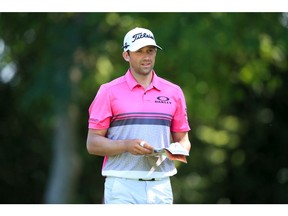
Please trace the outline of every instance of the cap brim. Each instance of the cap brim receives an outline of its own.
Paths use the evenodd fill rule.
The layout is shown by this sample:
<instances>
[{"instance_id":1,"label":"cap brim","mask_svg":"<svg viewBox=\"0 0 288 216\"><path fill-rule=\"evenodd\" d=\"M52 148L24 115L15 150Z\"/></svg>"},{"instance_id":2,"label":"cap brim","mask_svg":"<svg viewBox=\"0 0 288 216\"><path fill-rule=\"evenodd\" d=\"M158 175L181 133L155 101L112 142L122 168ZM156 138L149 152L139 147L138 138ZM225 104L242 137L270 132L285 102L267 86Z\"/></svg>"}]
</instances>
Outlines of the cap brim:
<instances>
[{"instance_id":1,"label":"cap brim","mask_svg":"<svg viewBox=\"0 0 288 216\"><path fill-rule=\"evenodd\" d=\"M137 46L130 49L128 47L127 51L130 50L128 51L134 52L144 47L149 46L153 46L161 50L163 49L159 46L154 44L146 44L142 46Z\"/></svg>"}]
</instances>

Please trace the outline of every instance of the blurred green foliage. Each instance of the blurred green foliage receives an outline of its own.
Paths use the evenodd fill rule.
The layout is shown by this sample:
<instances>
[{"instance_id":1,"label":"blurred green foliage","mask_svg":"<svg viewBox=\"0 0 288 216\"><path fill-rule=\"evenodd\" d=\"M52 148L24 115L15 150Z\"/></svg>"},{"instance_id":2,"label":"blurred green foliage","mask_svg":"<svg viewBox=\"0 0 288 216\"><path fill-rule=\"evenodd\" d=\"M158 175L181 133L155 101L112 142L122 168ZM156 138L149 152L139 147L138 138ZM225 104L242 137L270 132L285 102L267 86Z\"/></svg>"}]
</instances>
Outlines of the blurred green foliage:
<instances>
[{"instance_id":1,"label":"blurred green foliage","mask_svg":"<svg viewBox=\"0 0 288 216\"><path fill-rule=\"evenodd\" d=\"M198 203L288 203L288 139L286 135L288 128L287 100L288 96L288 66L287 61L288 39L288 15L284 13L0 13L0 153L0 203L43 203L53 157L53 138L56 114L66 110L77 110L79 117L76 126L77 151L81 159L81 170L74 194L68 203L101 203L103 194L103 178L101 174L102 158L89 155L86 150L87 123L89 106L101 84L124 74L128 65L122 60L122 40L127 31L137 26L145 27L151 29L163 51L158 51L155 69L157 74L180 85L183 89L186 97L190 124L192 129L189 135L192 145L191 155L188 159L188 164L177 164L178 174L172 178L175 197L175 203L193 204Z\"/></svg>"}]
</instances>

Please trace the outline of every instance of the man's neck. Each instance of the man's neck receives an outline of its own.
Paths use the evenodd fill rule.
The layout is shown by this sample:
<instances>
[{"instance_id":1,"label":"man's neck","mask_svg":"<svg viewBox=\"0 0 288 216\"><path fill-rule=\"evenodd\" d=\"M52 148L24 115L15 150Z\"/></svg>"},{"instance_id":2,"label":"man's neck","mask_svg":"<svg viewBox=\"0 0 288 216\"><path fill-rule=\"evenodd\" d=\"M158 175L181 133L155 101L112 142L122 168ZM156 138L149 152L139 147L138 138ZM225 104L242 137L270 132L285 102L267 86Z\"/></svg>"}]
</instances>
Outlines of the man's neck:
<instances>
[{"instance_id":1,"label":"man's neck","mask_svg":"<svg viewBox=\"0 0 288 216\"><path fill-rule=\"evenodd\" d=\"M141 74L133 72L130 68L130 71L136 81L145 89L151 84L153 77L153 71L152 71L148 74Z\"/></svg>"}]
</instances>

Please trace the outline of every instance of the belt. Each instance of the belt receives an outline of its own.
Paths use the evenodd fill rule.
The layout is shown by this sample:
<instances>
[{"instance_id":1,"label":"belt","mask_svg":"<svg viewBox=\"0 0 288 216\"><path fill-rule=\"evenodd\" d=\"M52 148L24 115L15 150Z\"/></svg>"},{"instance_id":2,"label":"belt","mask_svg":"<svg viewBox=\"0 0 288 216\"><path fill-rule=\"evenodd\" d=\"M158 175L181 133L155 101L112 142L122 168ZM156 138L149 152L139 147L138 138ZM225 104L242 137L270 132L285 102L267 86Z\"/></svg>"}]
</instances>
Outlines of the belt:
<instances>
[{"instance_id":1,"label":"belt","mask_svg":"<svg viewBox=\"0 0 288 216\"><path fill-rule=\"evenodd\" d=\"M118 177L113 177L116 178L120 178L129 180L142 181L158 181L163 180L169 177L159 178L132 178Z\"/></svg>"},{"instance_id":2,"label":"belt","mask_svg":"<svg viewBox=\"0 0 288 216\"><path fill-rule=\"evenodd\" d=\"M163 179L160 178L150 178L152 179L139 178L138 181L158 181Z\"/></svg>"}]
</instances>

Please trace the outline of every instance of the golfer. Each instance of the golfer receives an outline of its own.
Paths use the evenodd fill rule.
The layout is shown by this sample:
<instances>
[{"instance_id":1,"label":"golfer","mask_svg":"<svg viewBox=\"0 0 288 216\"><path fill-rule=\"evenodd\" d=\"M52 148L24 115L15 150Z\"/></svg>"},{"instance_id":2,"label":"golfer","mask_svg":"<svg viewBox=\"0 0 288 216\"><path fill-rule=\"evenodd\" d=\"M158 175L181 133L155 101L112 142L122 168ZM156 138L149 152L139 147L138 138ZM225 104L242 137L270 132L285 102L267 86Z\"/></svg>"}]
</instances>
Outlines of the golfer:
<instances>
[{"instance_id":1,"label":"golfer","mask_svg":"<svg viewBox=\"0 0 288 216\"><path fill-rule=\"evenodd\" d=\"M122 57L129 65L127 72L122 76L101 85L89 108L89 114L87 144L87 149L90 154L104 157L102 174L105 178L104 200L105 204L173 204L173 193L170 178L178 172L173 161L164 155L157 155L153 154L154 149L167 147L174 142L178 142L189 151L191 147L188 135L190 129L187 116L186 102L183 92L179 86L158 76L154 70L154 66L157 52L162 49L156 42L153 33L148 29L138 27L131 30L124 36Z\"/></svg>"}]
</instances>

